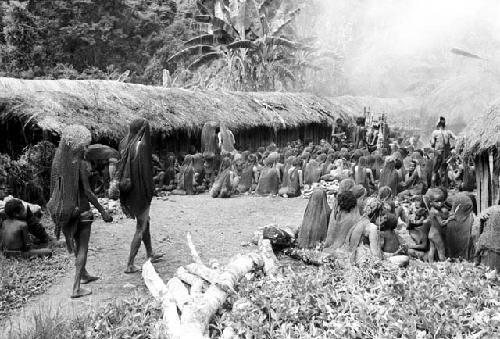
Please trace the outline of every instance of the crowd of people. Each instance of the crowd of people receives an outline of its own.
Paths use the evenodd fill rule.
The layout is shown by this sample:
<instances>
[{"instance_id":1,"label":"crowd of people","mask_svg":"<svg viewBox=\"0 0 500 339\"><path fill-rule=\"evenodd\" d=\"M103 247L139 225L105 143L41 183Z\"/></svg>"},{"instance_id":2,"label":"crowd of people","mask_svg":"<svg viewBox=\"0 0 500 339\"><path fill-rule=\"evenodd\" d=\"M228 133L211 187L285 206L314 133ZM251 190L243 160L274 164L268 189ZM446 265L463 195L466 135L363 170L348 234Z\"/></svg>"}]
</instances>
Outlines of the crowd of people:
<instances>
[{"instance_id":1,"label":"crowd of people","mask_svg":"<svg viewBox=\"0 0 500 339\"><path fill-rule=\"evenodd\" d=\"M500 262L490 253L480 252L483 247L477 246L479 234L473 230L476 210L474 195L474 169L469 159L462 157L452 149L451 141L455 136L445 128L445 120L441 118L428 148L417 148L409 142L402 144L388 138L388 127L381 124L365 127L362 120L347 134L345 128L334 128L331 140L321 140L318 144L296 141L280 148L274 143L256 150L237 151L233 134L225 125L208 122L203 126L201 151L183 155L168 154L162 161L152 152L149 123L141 118L130 123L128 135L121 141L119 151L100 145L90 145L91 134L84 126L70 126L64 130L53 161L51 176L51 196L47 209L55 224L56 238L63 232L68 251L75 254L76 270L72 297L80 297L92 293L80 286L98 279L86 270L88 247L91 225L94 218L90 205L95 206L106 223L114 220L98 201L92 179L98 163L99 170L107 180L100 180L99 191L107 191L111 198L119 199L124 213L137 221L125 273L135 273L141 269L133 263L142 242L152 262L161 260L162 255L154 252L152 246L149 214L152 197L161 192L172 194L189 195L207 192L214 198L229 198L235 195L274 196L288 198L304 197L309 199L297 240L297 246L301 248L324 247L326 252L350 252L355 260L366 254L378 258L391 258L405 261L400 256L411 256L432 262L449 258L482 258L490 263ZM44 249L28 248L27 233L35 234L46 242L52 240L42 231L32 208L14 197L5 201L0 240L3 253L21 253L28 256L48 254ZM484 222L490 215L479 217Z\"/></svg>"}]
</instances>

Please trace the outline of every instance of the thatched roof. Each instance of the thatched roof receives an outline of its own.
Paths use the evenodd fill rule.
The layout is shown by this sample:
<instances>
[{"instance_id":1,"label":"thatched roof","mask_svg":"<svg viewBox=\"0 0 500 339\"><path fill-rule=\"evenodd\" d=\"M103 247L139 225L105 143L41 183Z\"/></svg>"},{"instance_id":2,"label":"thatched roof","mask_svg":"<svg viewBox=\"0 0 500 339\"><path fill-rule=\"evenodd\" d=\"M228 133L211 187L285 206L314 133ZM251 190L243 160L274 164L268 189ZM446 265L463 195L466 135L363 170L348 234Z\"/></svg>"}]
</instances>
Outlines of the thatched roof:
<instances>
[{"instance_id":1,"label":"thatched roof","mask_svg":"<svg viewBox=\"0 0 500 339\"><path fill-rule=\"evenodd\" d=\"M0 78L0 119L19 118L29 120L43 129L59 132L69 124L82 124L93 130L93 134L111 137L122 136L130 121L139 116L148 119L154 129L170 132L177 129L199 129L208 120L226 123L229 128L236 130L259 126L265 126L278 128L294 127L310 123L318 123L333 124L338 117L349 119L349 114L333 99L321 98L307 93L287 93L267 92L263 93L208 91L192 91L181 89L171 89L112 81L92 80L24 80L9 78Z\"/></svg>"},{"instance_id":2,"label":"thatched roof","mask_svg":"<svg viewBox=\"0 0 500 339\"><path fill-rule=\"evenodd\" d=\"M475 155L494 147L500 148L500 98L475 119L461 134L462 140L462 145L466 153Z\"/></svg>"}]
</instances>

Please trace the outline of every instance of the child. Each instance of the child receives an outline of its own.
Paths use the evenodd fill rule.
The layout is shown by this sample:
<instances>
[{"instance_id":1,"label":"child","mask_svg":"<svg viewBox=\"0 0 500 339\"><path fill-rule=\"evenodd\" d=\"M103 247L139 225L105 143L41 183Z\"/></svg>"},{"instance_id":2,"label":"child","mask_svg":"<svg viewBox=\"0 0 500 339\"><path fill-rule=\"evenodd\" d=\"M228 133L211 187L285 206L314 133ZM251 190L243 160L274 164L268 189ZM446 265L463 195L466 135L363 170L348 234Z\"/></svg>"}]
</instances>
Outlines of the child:
<instances>
[{"instance_id":1,"label":"child","mask_svg":"<svg viewBox=\"0 0 500 339\"><path fill-rule=\"evenodd\" d=\"M41 257L48 257L52 255L52 251L48 248L34 249L30 249L29 245L28 230L28 226L26 220L30 218L31 211L30 211L29 207L25 207L22 201L18 199L11 199L5 203L5 214L7 218L2 222L2 226L0 232L0 248L5 256L13 256L32 257L36 256Z\"/></svg>"},{"instance_id":2,"label":"child","mask_svg":"<svg viewBox=\"0 0 500 339\"><path fill-rule=\"evenodd\" d=\"M429 238L429 262L434 262L436 253L436 251L439 261L443 261L446 259L445 254L445 246L442 234L443 234L442 228L447 225L447 221L444 216L442 210L442 201L430 201L429 218L430 226L428 238Z\"/></svg>"}]
</instances>

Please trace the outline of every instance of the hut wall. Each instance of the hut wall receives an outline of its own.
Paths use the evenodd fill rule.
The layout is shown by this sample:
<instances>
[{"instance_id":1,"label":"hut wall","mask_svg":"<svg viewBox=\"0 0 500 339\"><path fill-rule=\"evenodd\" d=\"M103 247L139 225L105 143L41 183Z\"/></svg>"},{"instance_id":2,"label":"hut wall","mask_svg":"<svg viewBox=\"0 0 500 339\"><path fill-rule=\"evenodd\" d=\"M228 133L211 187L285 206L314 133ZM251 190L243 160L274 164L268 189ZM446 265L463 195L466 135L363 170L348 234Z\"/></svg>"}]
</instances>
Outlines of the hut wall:
<instances>
[{"instance_id":1,"label":"hut wall","mask_svg":"<svg viewBox=\"0 0 500 339\"><path fill-rule=\"evenodd\" d=\"M481 153L476 157L475 161L476 175L477 191L478 209L478 213L480 213L490 206L491 206L491 191L489 157L487 153Z\"/></svg>"},{"instance_id":2,"label":"hut wall","mask_svg":"<svg viewBox=\"0 0 500 339\"><path fill-rule=\"evenodd\" d=\"M311 142L318 143L322 139L330 140L332 130L331 126L324 124L309 124L297 127L274 130L273 128L265 127L256 127L235 132L236 147L240 150L255 150L260 147L265 147L274 142L279 147L284 147L290 142L295 141L300 139L304 142Z\"/></svg>"},{"instance_id":3,"label":"hut wall","mask_svg":"<svg viewBox=\"0 0 500 339\"><path fill-rule=\"evenodd\" d=\"M154 154L158 154L162 159L169 152L176 154L183 153L193 153L198 152L201 148L201 131L176 130L168 134L157 132L153 132L152 138L153 150Z\"/></svg>"},{"instance_id":4,"label":"hut wall","mask_svg":"<svg viewBox=\"0 0 500 339\"><path fill-rule=\"evenodd\" d=\"M239 150L250 150L254 151L260 147L264 147L275 141L275 132L272 128L266 127L255 127L247 129L241 130L234 132L235 138L236 148Z\"/></svg>"}]
</instances>

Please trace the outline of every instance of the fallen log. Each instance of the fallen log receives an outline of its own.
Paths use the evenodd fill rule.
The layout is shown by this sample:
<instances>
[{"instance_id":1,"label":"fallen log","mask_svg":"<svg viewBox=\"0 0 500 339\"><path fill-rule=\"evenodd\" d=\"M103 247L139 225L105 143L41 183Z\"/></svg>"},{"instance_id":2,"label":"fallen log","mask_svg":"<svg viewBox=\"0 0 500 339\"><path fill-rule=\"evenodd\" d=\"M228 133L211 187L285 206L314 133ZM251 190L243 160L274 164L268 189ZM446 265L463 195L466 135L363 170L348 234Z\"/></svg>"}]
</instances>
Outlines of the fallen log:
<instances>
[{"instance_id":1,"label":"fallen log","mask_svg":"<svg viewBox=\"0 0 500 339\"><path fill-rule=\"evenodd\" d=\"M175 276L166 285L159 276L149 260L143 266L142 274L147 288L154 297L162 302L163 317L156 327L156 337L176 339L208 339L208 328L209 322L228 297L228 293L233 292L240 279L255 269L263 269L268 274L274 274L277 270L277 261L269 241L261 238L260 242L259 251L234 257L229 263L220 269L216 270L206 267L202 262L192 242L191 236L188 234L188 245L195 263L179 268ZM203 294L202 290L204 281L210 282L209 286ZM189 292L183 283L190 285ZM232 330L228 329L226 335L230 334Z\"/></svg>"}]
</instances>

